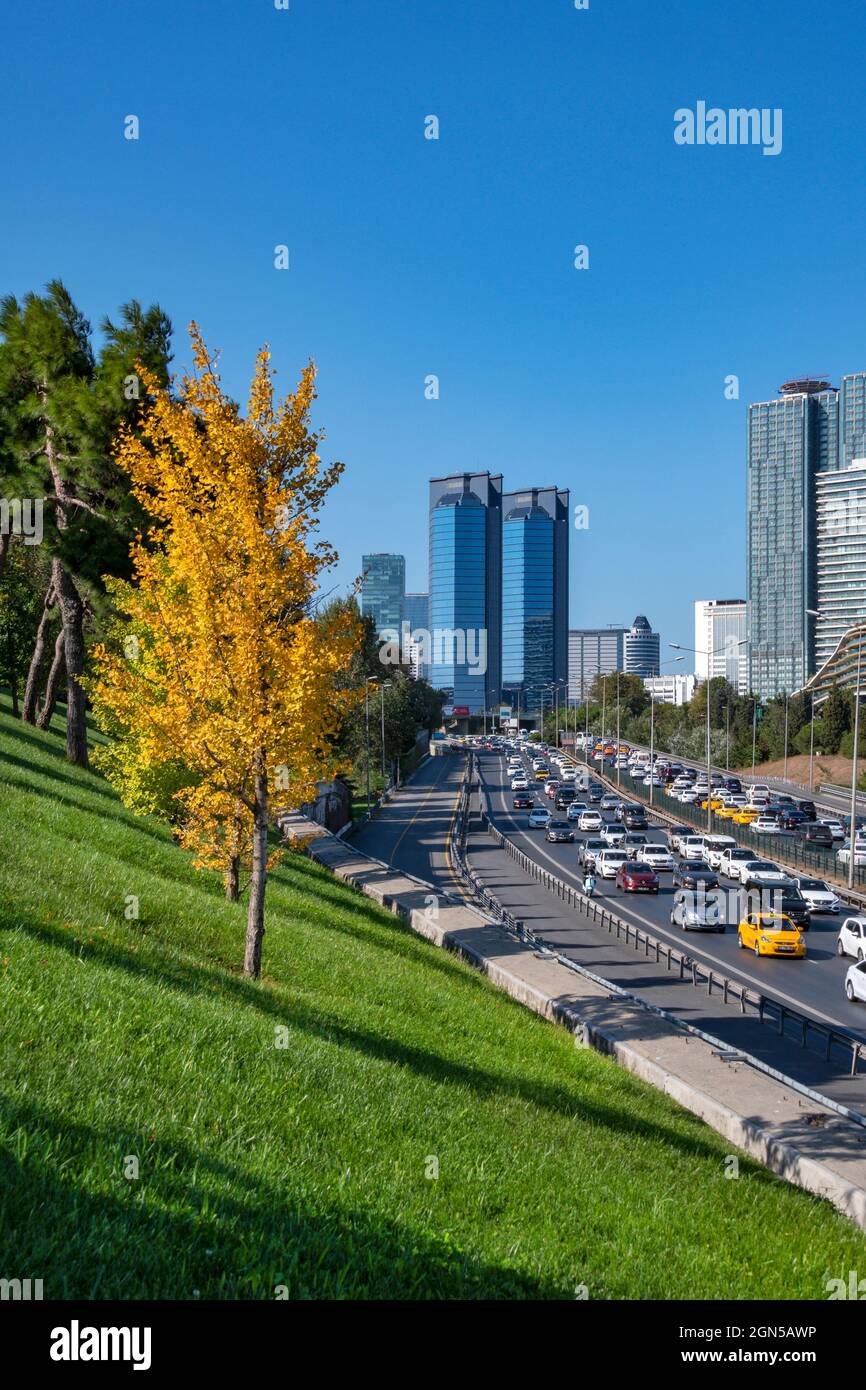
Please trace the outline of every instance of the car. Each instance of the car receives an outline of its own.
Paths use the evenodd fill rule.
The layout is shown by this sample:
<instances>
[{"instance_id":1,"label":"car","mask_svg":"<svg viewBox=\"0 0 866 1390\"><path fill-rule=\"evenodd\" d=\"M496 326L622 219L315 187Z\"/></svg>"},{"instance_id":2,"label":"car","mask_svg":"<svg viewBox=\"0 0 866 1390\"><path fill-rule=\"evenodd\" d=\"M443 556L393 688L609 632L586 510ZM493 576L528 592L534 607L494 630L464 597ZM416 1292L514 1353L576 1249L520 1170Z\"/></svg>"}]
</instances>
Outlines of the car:
<instances>
[{"instance_id":1,"label":"car","mask_svg":"<svg viewBox=\"0 0 866 1390\"><path fill-rule=\"evenodd\" d=\"M547 825L545 837L547 841L554 842L573 843L574 839L574 829L566 820L550 819Z\"/></svg>"},{"instance_id":2,"label":"car","mask_svg":"<svg viewBox=\"0 0 866 1390\"><path fill-rule=\"evenodd\" d=\"M549 778L549 769L546 767L542 767L534 771L534 779L537 781L546 782Z\"/></svg>"},{"instance_id":3,"label":"car","mask_svg":"<svg viewBox=\"0 0 866 1390\"><path fill-rule=\"evenodd\" d=\"M638 858L638 851L648 844L648 840L644 833L627 831L621 845L634 859Z\"/></svg>"},{"instance_id":4,"label":"car","mask_svg":"<svg viewBox=\"0 0 866 1390\"><path fill-rule=\"evenodd\" d=\"M808 931L810 927L810 910L806 900L793 881L787 881L771 891L772 909L790 918L799 929L804 932Z\"/></svg>"},{"instance_id":5,"label":"car","mask_svg":"<svg viewBox=\"0 0 866 1390\"><path fill-rule=\"evenodd\" d=\"M628 861L628 856L624 850L606 847L596 854L595 859L596 872L604 879L611 879L615 878L620 866Z\"/></svg>"},{"instance_id":6,"label":"car","mask_svg":"<svg viewBox=\"0 0 866 1390\"><path fill-rule=\"evenodd\" d=\"M594 869L598 854L606 848L604 841L597 837L591 837L581 843L578 850L578 860L585 869Z\"/></svg>"},{"instance_id":7,"label":"car","mask_svg":"<svg viewBox=\"0 0 866 1390\"><path fill-rule=\"evenodd\" d=\"M740 846L735 846L722 853L720 861L720 872L722 876L736 881L740 881L740 875L743 865L753 861L755 856L754 850Z\"/></svg>"},{"instance_id":8,"label":"car","mask_svg":"<svg viewBox=\"0 0 866 1390\"><path fill-rule=\"evenodd\" d=\"M625 828L620 822L612 821L602 825L600 832L601 836L609 846L616 847L622 844L626 834Z\"/></svg>"},{"instance_id":9,"label":"car","mask_svg":"<svg viewBox=\"0 0 866 1390\"><path fill-rule=\"evenodd\" d=\"M866 865L866 843L862 842L856 842L854 853L854 865L860 867ZM851 852L850 847L847 843L843 848L839 849L836 856L838 863L848 865L851 858Z\"/></svg>"},{"instance_id":10,"label":"car","mask_svg":"<svg viewBox=\"0 0 866 1390\"><path fill-rule=\"evenodd\" d=\"M825 849L832 849L834 844L834 838L829 826L821 824L813 820L806 820L796 830L798 837L804 845Z\"/></svg>"},{"instance_id":11,"label":"car","mask_svg":"<svg viewBox=\"0 0 866 1390\"><path fill-rule=\"evenodd\" d=\"M622 804L619 798L614 795L604 795L599 806L602 811L610 811L619 812Z\"/></svg>"},{"instance_id":12,"label":"car","mask_svg":"<svg viewBox=\"0 0 866 1390\"><path fill-rule=\"evenodd\" d=\"M796 831L799 827L810 823L809 819L804 812L794 809L783 809L779 816L778 821L780 828L786 831Z\"/></svg>"},{"instance_id":13,"label":"car","mask_svg":"<svg viewBox=\"0 0 866 1390\"><path fill-rule=\"evenodd\" d=\"M581 813L578 824L578 828L582 831L600 831L603 825L603 819L599 812L590 809Z\"/></svg>"},{"instance_id":14,"label":"car","mask_svg":"<svg viewBox=\"0 0 866 1390\"><path fill-rule=\"evenodd\" d=\"M827 913L838 914L842 901L824 880L806 877L800 877L794 880L812 913Z\"/></svg>"},{"instance_id":15,"label":"car","mask_svg":"<svg viewBox=\"0 0 866 1390\"><path fill-rule=\"evenodd\" d=\"M550 812L545 807L534 807L530 812L528 819L528 825L530 829L539 828L546 828L551 818Z\"/></svg>"},{"instance_id":16,"label":"car","mask_svg":"<svg viewBox=\"0 0 866 1390\"><path fill-rule=\"evenodd\" d=\"M567 810L568 806L576 799L576 790L572 787L567 787L560 785L556 793L554 800L555 809L560 810Z\"/></svg>"},{"instance_id":17,"label":"car","mask_svg":"<svg viewBox=\"0 0 866 1390\"><path fill-rule=\"evenodd\" d=\"M693 785L680 791L677 795L676 799L685 804L690 804L696 802L701 794Z\"/></svg>"},{"instance_id":18,"label":"car","mask_svg":"<svg viewBox=\"0 0 866 1390\"><path fill-rule=\"evenodd\" d=\"M602 787L590 785L590 786L587 792L587 800L592 804L597 804L601 802L604 793Z\"/></svg>"},{"instance_id":19,"label":"car","mask_svg":"<svg viewBox=\"0 0 866 1390\"><path fill-rule=\"evenodd\" d=\"M675 852L679 851L680 843L683 837L687 837L693 833L693 827L681 825L676 825L669 828L666 832L666 838L669 848Z\"/></svg>"},{"instance_id":20,"label":"car","mask_svg":"<svg viewBox=\"0 0 866 1390\"><path fill-rule=\"evenodd\" d=\"M646 813L643 807L635 803L623 805L621 816L622 821L628 830L639 830L646 829L648 825Z\"/></svg>"},{"instance_id":21,"label":"car","mask_svg":"<svg viewBox=\"0 0 866 1390\"><path fill-rule=\"evenodd\" d=\"M807 799L795 799L795 807L806 816L808 820L813 821L817 820L817 809L814 801Z\"/></svg>"},{"instance_id":22,"label":"car","mask_svg":"<svg viewBox=\"0 0 866 1390\"><path fill-rule=\"evenodd\" d=\"M512 778L511 785L512 792L527 791L530 784L525 776Z\"/></svg>"},{"instance_id":23,"label":"car","mask_svg":"<svg viewBox=\"0 0 866 1390\"><path fill-rule=\"evenodd\" d=\"M615 879L616 890L624 892L646 892L658 894L659 890L659 881L657 875L649 865L633 860L626 859L616 870Z\"/></svg>"},{"instance_id":24,"label":"car","mask_svg":"<svg viewBox=\"0 0 866 1390\"><path fill-rule=\"evenodd\" d=\"M706 889L718 887L719 882L718 875L701 859L682 859L673 871L673 887L694 890L702 887Z\"/></svg>"},{"instance_id":25,"label":"car","mask_svg":"<svg viewBox=\"0 0 866 1390\"><path fill-rule=\"evenodd\" d=\"M512 805L515 810L531 809L534 804L534 799L530 793L524 791L516 793L513 798Z\"/></svg>"},{"instance_id":26,"label":"car","mask_svg":"<svg viewBox=\"0 0 866 1390\"><path fill-rule=\"evenodd\" d=\"M746 786L746 792L750 799L756 795L760 795L769 799L771 792L770 787L766 784L756 783Z\"/></svg>"},{"instance_id":27,"label":"car","mask_svg":"<svg viewBox=\"0 0 866 1390\"><path fill-rule=\"evenodd\" d=\"M768 815L759 815L749 824L749 829L751 833L762 835L777 835L789 833L775 817Z\"/></svg>"},{"instance_id":28,"label":"car","mask_svg":"<svg viewBox=\"0 0 866 1390\"><path fill-rule=\"evenodd\" d=\"M704 836L695 834L693 827L686 836L679 838L678 853L686 859L703 859Z\"/></svg>"},{"instance_id":29,"label":"car","mask_svg":"<svg viewBox=\"0 0 866 1390\"><path fill-rule=\"evenodd\" d=\"M855 915L845 919L838 935L836 948L838 956L853 956L859 961L866 961L866 915Z\"/></svg>"},{"instance_id":30,"label":"car","mask_svg":"<svg viewBox=\"0 0 866 1390\"><path fill-rule=\"evenodd\" d=\"M574 783L576 779L577 774L575 769L571 767L564 767L561 771L561 780L566 783Z\"/></svg>"},{"instance_id":31,"label":"car","mask_svg":"<svg viewBox=\"0 0 866 1390\"><path fill-rule=\"evenodd\" d=\"M849 1002L860 1001L866 1001L866 962L857 962L847 969L845 983L845 992Z\"/></svg>"},{"instance_id":32,"label":"car","mask_svg":"<svg viewBox=\"0 0 866 1390\"><path fill-rule=\"evenodd\" d=\"M670 917L671 924L680 926L685 930L714 931L718 933L725 933L725 907L724 894L695 894L688 892L678 892L675 897Z\"/></svg>"},{"instance_id":33,"label":"car","mask_svg":"<svg viewBox=\"0 0 866 1390\"><path fill-rule=\"evenodd\" d=\"M574 800L569 803L566 813L566 816L569 821L578 821L582 812L588 809L585 802Z\"/></svg>"},{"instance_id":34,"label":"car","mask_svg":"<svg viewBox=\"0 0 866 1390\"><path fill-rule=\"evenodd\" d=\"M845 829L839 819L825 818L816 823L828 828L834 841L844 841L846 837Z\"/></svg>"},{"instance_id":35,"label":"car","mask_svg":"<svg viewBox=\"0 0 866 1390\"><path fill-rule=\"evenodd\" d=\"M636 856L637 861L647 865L657 872L673 872L676 867L674 857L664 845L657 843L650 843L643 846L638 852Z\"/></svg>"},{"instance_id":36,"label":"car","mask_svg":"<svg viewBox=\"0 0 866 1390\"><path fill-rule=\"evenodd\" d=\"M751 824L759 816L760 812L757 808L753 808L749 806L745 806L736 811L731 818L734 823L746 826Z\"/></svg>"},{"instance_id":37,"label":"car","mask_svg":"<svg viewBox=\"0 0 866 1390\"><path fill-rule=\"evenodd\" d=\"M555 778L547 777L544 783L544 793L550 797L554 796L559 787L559 780Z\"/></svg>"},{"instance_id":38,"label":"car","mask_svg":"<svg viewBox=\"0 0 866 1390\"><path fill-rule=\"evenodd\" d=\"M752 888L762 889L775 886L788 881L788 874L770 861L754 859L745 863L740 871L740 881L747 889Z\"/></svg>"},{"instance_id":39,"label":"car","mask_svg":"<svg viewBox=\"0 0 866 1390\"><path fill-rule=\"evenodd\" d=\"M749 913L738 925L738 945L740 949L752 949L757 956L790 956L803 959L806 955L806 944L802 933L786 914L771 912Z\"/></svg>"},{"instance_id":40,"label":"car","mask_svg":"<svg viewBox=\"0 0 866 1390\"><path fill-rule=\"evenodd\" d=\"M709 867L719 871L722 855L726 850L737 847L737 843L732 837L721 835L709 835L704 837L702 852L702 857Z\"/></svg>"}]
</instances>

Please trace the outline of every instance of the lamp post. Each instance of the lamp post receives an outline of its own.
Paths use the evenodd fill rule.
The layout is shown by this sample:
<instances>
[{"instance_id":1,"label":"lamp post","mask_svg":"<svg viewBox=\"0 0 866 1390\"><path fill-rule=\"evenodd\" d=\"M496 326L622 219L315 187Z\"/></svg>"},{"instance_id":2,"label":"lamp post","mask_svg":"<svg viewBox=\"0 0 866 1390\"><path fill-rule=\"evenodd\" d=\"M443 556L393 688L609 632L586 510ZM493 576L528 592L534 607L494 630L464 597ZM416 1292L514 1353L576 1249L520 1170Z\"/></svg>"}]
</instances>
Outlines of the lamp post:
<instances>
[{"instance_id":1,"label":"lamp post","mask_svg":"<svg viewBox=\"0 0 866 1390\"><path fill-rule=\"evenodd\" d=\"M676 643L670 643L671 648L708 657L706 687L706 752L707 774L707 829L709 833L712 828L711 745L711 719L710 706L712 670L711 658L720 652L728 651L727 644L712 651L688 648ZM737 647L747 645L748 639L742 639L737 643Z\"/></svg>"},{"instance_id":2,"label":"lamp post","mask_svg":"<svg viewBox=\"0 0 866 1390\"><path fill-rule=\"evenodd\" d=\"M788 739L789 717L789 696L786 690L785 695L785 709L784 732L784 751L783 780L787 783L788 753Z\"/></svg>"},{"instance_id":3,"label":"lamp post","mask_svg":"<svg viewBox=\"0 0 866 1390\"><path fill-rule=\"evenodd\" d=\"M385 791L386 779L385 733L385 720L384 691L391 688L391 681L379 682L380 696L381 718L381 766L382 786L383 796Z\"/></svg>"},{"instance_id":4,"label":"lamp post","mask_svg":"<svg viewBox=\"0 0 866 1390\"><path fill-rule=\"evenodd\" d=\"M650 787L649 802L651 808L653 806L654 798L654 710L655 696L654 687L650 686L651 706L650 749ZM662 665L674 664L684 661L684 656L679 656L670 662L660 663L660 669Z\"/></svg>"},{"instance_id":5,"label":"lamp post","mask_svg":"<svg viewBox=\"0 0 866 1390\"><path fill-rule=\"evenodd\" d=\"M756 742L757 714L758 702L756 697L753 697L753 728L752 751L752 782L754 783L756 760Z\"/></svg>"},{"instance_id":6,"label":"lamp post","mask_svg":"<svg viewBox=\"0 0 866 1390\"><path fill-rule=\"evenodd\" d=\"M377 683L376 678L365 677L365 752L366 774L366 798L367 812L369 816L371 804L370 765L370 733L369 710L369 685Z\"/></svg>"}]
</instances>

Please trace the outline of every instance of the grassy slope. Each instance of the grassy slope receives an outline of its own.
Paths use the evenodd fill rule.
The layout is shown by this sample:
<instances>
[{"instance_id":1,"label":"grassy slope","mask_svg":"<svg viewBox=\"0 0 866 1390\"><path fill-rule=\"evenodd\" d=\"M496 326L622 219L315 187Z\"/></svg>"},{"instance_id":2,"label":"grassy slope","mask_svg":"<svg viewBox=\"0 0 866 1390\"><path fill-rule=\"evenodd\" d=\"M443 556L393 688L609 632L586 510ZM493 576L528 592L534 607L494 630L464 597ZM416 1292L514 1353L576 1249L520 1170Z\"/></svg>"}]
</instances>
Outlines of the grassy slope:
<instances>
[{"instance_id":1,"label":"grassy slope","mask_svg":"<svg viewBox=\"0 0 866 1390\"><path fill-rule=\"evenodd\" d=\"M3 1021L0 1126L0 1272L45 1280L45 1297L272 1297L275 1284L286 1283L292 1296L570 1297L581 1282L593 1297L822 1297L825 1279L864 1265L864 1239L829 1208L742 1160L738 1181L724 1178L724 1142L661 1096L495 992L481 976L412 936L389 916L295 856L275 873L269 889L264 981L259 987L241 980L242 913L223 902L217 881L192 871L161 825L131 818L100 779L67 766L59 734L42 735L0 714L0 993ZM123 917L127 894L140 898L140 920ZM140 1158L139 1180L123 1177L127 1155ZM424 1177L429 1154L439 1158L438 1182ZM287 1028L288 1048L274 1047L277 1026Z\"/></svg>"}]
</instances>

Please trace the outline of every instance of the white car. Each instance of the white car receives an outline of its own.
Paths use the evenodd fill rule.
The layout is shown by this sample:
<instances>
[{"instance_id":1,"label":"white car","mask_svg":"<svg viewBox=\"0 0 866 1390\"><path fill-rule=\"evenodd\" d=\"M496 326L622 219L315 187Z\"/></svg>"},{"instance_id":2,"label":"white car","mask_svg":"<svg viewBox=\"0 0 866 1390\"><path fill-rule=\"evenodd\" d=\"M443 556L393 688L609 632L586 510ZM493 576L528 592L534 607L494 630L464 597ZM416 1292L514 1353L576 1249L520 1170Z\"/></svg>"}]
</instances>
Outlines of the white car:
<instances>
[{"instance_id":1,"label":"white car","mask_svg":"<svg viewBox=\"0 0 866 1390\"><path fill-rule=\"evenodd\" d=\"M622 844L626 833L625 826L616 822L611 822L603 825L600 831L600 836L609 847L616 847Z\"/></svg>"},{"instance_id":2,"label":"white car","mask_svg":"<svg viewBox=\"0 0 866 1390\"><path fill-rule=\"evenodd\" d=\"M573 783L576 778L576 770L572 767L564 767L561 771L561 781L568 783Z\"/></svg>"},{"instance_id":3,"label":"white car","mask_svg":"<svg viewBox=\"0 0 866 1390\"><path fill-rule=\"evenodd\" d=\"M766 835L789 835L791 832L781 827L775 819L769 816L759 816L747 826L751 833Z\"/></svg>"},{"instance_id":4,"label":"white car","mask_svg":"<svg viewBox=\"0 0 866 1390\"><path fill-rule=\"evenodd\" d=\"M522 775L512 778L511 785L512 792L521 791L527 791L529 788L529 783L526 777Z\"/></svg>"},{"instance_id":5,"label":"white car","mask_svg":"<svg viewBox=\"0 0 866 1390\"><path fill-rule=\"evenodd\" d=\"M590 832L599 831L603 824L603 818L597 811L591 810L586 810L581 813L578 824L579 830Z\"/></svg>"},{"instance_id":6,"label":"white car","mask_svg":"<svg viewBox=\"0 0 866 1390\"><path fill-rule=\"evenodd\" d=\"M636 856L637 861L645 864L656 872L674 871L675 863L673 856L665 846L657 844L648 844L639 849Z\"/></svg>"},{"instance_id":7,"label":"white car","mask_svg":"<svg viewBox=\"0 0 866 1390\"><path fill-rule=\"evenodd\" d=\"M766 784L753 784L746 787L746 792L750 799L754 799L755 796L759 796L765 799L765 801L769 801L771 794L771 788Z\"/></svg>"},{"instance_id":8,"label":"white car","mask_svg":"<svg viewBox=\"0 0 866 1390\"><path fill-rule=\"evenodd\" d=\"M795 880L806 902L810 912L838 914L841 904L840 898L832 890L827 883L819 879L802 877Z\"/></svg>"},{"instance_id":9,"label":"white car","mask_svg":"<svg viewBox=\"0 0 866 1390\"><path fill-rule=\"evenodd\" d=\"M845 987L845 992L849 1001L866 1001L866 962L860 961L849 967L846 974Z\"/></svg>"},{"instance_id":10,"label":"white car","mask_svg":"<svg viewBox=\"0 0 866 1390\"><path fill-rule=\"evenodd\" d=\"M866 865L866 842L860 841L855 843L854 860L854 865L861 867ZM847 866L851 858L850 846L846 846L837 851L837 861Z\"/></svg>"},{"instance_id":11,"label":"white car","mask_svg":"<svg viewBox=\"0 0 866 1390\"><path fill-rule=\"evenodd\" d=\"M717 871L720 869L722 856L726 851L737 847L737 842L733 837L722 835L709 835L704 838L702 853L702 857L709 867Z\"/></svg>"},{"instance_id":12,"label":"white car","mask_svg":"<svg viewBox=\"0 0 866 1390\"><path fill-rule=\"evenodd\" d=\"M625 851L613 848L606 848L598 852L595 862L597 872L603 879L613 879L621 865L628 862L628 856Z\"/></svg>"},{"instance_id":13,"label":"white car","mask_svg":"<svg viewBox=\"0 0 866 1390\"><path fill-rule=\"evenodd\" d=\"M763 860L753 860L742 863L740 871L740 881L744 884L751 884L757 887L772 887L779 884L790 882L790 875L771 862Z\"/></svg>"},{"instance_id":14,"label":"white car","mask_svg":"<svg viewBox=\"0 0 866 1390\"><path fill-rule=\"evenodd\" d=\"M614 795L604 795L600 803L600 809L603 810L620 811L622 803L619 798Z\"/></svg>"},{"instance_id":15,"label":"white car","mask_svg":"<svg viewBox=\"0 0 866 1390\"><path fill-rule=\"evenodd\" d=\"M823 819L816 822L816 823L827 827L830 831L831 835L834 840L844 841L846 837L845 831L841 821L834 819Z\"/></svg>"},{"instance_id":16,"label":"white car","mask_svg":"<svg viewBox=\"0 0 866 1390\"><path fill-rule=\"evenodd\" d=\"M838 935L836 948L838 956L851 956L861 962L866 960L866 916L852 916L845 920Z\"/></svg>"},{"instance_id":17,"label":"white car","mask_svg":"<svg viewBox=\"0 0 866 1390\"><path fill-rule=\"evenodd\" d=\"M677 795L677 799L684 804L690 804L696 802L701 794L694 786L681 790Z\"/></svg>"},{"instance_id":18,"label":"white car","mask_svg":"<svg viewBox=\"0 0 866 1390\"><path fill-rule=\"evenodd\" d=\"M535 807L529 812L528 822L529 828L546 828L551 819L551 814L545 807Z\"/></svg>"},{"instance_id":19,"label":"white car","mask_svg":"<svg viewBox=\"0 0 866 1390\"><path fill-rule=\"evenodd\" d=\"M689 860L699 859L703 859L703 850L705 837L703 835L689 834L680 837L678 851L682 858Z\"/></svg>"},{"instance_id":20,"label":"white car","mask_svg":"<svg viewBox=\"0 0 866 1390\"><path fill-rule=\"evenodd\" d=\"M754 861L754 854L751 850L738 846L723 853L720 862L720 871L721 875L734 881L741 881L741 871Z\"/></svg>"}]
</instances>

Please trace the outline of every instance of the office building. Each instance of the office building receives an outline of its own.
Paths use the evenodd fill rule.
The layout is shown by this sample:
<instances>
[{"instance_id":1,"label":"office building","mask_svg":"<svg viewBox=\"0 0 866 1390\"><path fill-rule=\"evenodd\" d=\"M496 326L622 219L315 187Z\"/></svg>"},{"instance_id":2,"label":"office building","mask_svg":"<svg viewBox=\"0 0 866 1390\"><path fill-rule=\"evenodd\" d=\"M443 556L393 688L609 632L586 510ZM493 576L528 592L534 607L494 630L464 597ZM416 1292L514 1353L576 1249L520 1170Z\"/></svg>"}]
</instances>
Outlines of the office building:
<instances>
[{"instance_id":1,"label":"office building","mask_svg":"<svg viewBox=\"0 0 866 1390\"><path fill-rule=\"evenodd\" d=\"M573 629L568 632L568 699L581 700L588 698L596 676L609 674L624 668L624 642L627 629L610 627L599 629Z\"/></svg>"},{"instance_id":2,"label":"office building","mask_svg":"<svg viewBox=\"0 0 866 1390\"><path fill-rule=\"evenodd\" d=\"M481 714L499 701L501 691L502 477L485 472L458 474L432 480L429 485L429 612L431 681L434 687L445 691L449 708L455 713Z\"/></svg>"},{"instance_id":3,"label":"office building","mask_svg":"<svg viewBox=\"0 0 866 1390\"><path fill-rule=\"evenodd\" d=\"M660 638L658 633L653 632L646 617L638 614L624 638L624 669L627 674L634 674L644 677L659 675L660 657Z\"/></svg>"},{"instance_id":4,"label":"office building","mask_svg":"<svg viewBox=\"0 0 866 1390\"><path fill-rule=\"evenodd\" d=\"M815 481L815 555L816 559L815 606L820 615L814 622L814 669L820 669L833 654L845 633L866 616L866 457L852 460L847 466L817 475Z\"/></svg>"},{"instance_id":5,"label":"office building","mask_svg":"<svg viewBox=\"0 0 866 1390\"><path fill-rule=\"evenodd\" d=\"M644 678L643 682L648 692L658 701L679 706L689 702L693 697L697 683L696 675L690 674L667 674Z\"/></svg>"},{"instance_id":6,"label":"office building","mask_svg":"<svg viewBox=\"0 0 866 1390\"><path fill-rule=\"evenodd\" d=\"M409 670L412 677L429 679L429 663L426 659L426 639L420 634L427 634L430 626L429 609L429 594L416 592L404 594L403 605L403 627L407 637L407 644L409 655ZM418 634L413 642L412 633Z\"/></svg>"},{"instance_id":7,"label":"office building","mask_svg":"<svg viewBox=\"0 0 866 1390\"><path fill-rule=\"evenodd\" d=\"M502 495L502 696L523 714L538 714L544 697L550 705L550 686L559 684L564 701L568 667L568 632L567 621L568 587L569 493L555 488L531 488Z\"/></svg>"},{"instance_id":8,"label":"office building","mask_svg":"<svg viewBox=\"0 0 866 1390\"><path fill-rule=\"evenodd\" d=\"M361 613L373 619L377 634L387 629L394 630L399 633L403 616L403 601L405 589L405 559L403 555L382 553L364 555L362 559Z\"/></svg>"},{"instance_id":9,"label":"office building","mask_svg":"<svg viewBox=\"0 0 866 1390\"><path fill-rule=\"evenodd\" d=\"M695 672L699 679L724 677L738 694L744 695L749 693L749 664L748 645L740 645L748 640L748 607L746 601L741 599L695 601Z\"/></svg>"}]
</instances>

